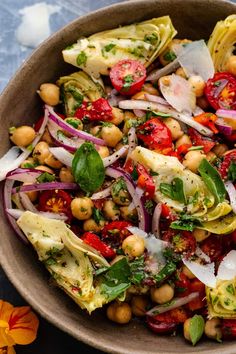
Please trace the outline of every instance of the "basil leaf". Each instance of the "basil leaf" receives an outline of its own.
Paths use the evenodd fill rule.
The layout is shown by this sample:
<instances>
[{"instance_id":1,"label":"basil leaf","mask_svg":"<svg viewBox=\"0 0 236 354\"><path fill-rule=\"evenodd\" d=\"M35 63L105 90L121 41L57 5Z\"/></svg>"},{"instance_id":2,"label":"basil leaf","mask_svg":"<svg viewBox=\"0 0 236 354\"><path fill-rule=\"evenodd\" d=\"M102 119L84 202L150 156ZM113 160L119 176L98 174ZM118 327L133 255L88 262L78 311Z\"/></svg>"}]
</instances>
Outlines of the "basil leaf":
<instances>
[{"instance_id":1,"label":"basil leaf","mask_svg":"<svg viewBox=\"0 0 236 354\"><path fill-rule=\"evenodd\" d=\"M84 192L88 193L92 193L99 189L103 183L105 178L105 170L102 159L92 143L86 142L82 144L75 154L72 163L72 172L76 182Z\"/></svg>"},{"instance_id":2,"label":"basil leaf","mask_svg":"<svg viewBox=\"0 0 236 354\"><path fill-rule=\"evenodd\" d=\"M177 177L175 178L174 178L171 184L165 183L161 183L160 186L160 192L172 199L180 202L181 203L185 203L186 205L186 198L184 192L183 180Z\"/></svg>"},{"instance_id":3,"label":"basil leaf","mask_svg":"<svg viewBox=\"0 0 236 354\"><path fill-rule=\"evenodd\" d=\"M236 179L236 163L232 162L231 162L228 172L228 180L233 181L235 181Z\"/></svg>"},{"instance_id":4,"label":"basil leaf","mask_svg":"<svg viewBox=\"0 0 236 354\"><path fill-rule=\"evenodd\" d=\"M105 220L103 214L100 209L96 208L93 208L92 212L92 216L95 222L99 225L101 223L99 222Z\"/></svg>"},{"instance_id":5,"label":"basil leaf","mask_svg":"<svg viewBox=\"0 0 236 354\"><path fill-rule=\"evenodd\" d=\"M130 280L132 284L139 285L145 278L146 277L145 268L144 256L142 256L138 258L129 263L131 273Z\"/></svg>"},{"instance_id":6,"label":"basil leaf","mask_svg":"<svg viewBox=\"0 0 236 354\"><path fill-rule=\"evenodd\" d=\"M47 172L42 173L39 177L36 178L36 179L38 183L42 183L55 181L55 177L56 179L55 175L53 175Z\"/></svg>"},{"instance_id":7,"label":"basil leaf","mask_svg":"<svg viewBox=\"0 0 236 354\"><path fill-rule=\"evenodd\" d=\"M196 228L202 226L201 222L196 218L193 217L189 215L181 215L179 220L177 220L171 223L170 226L173 229L179 230L192 231Z\"/></svg>"},{"instance_id":8,"label":"basil leaf","mask_svg":"<svg viewBox=\"0 0 236 354\"><path fill-rule=\"evenodd\" d=\"M191 318L190 323L189 332L192 343L194 345L199 341L202 336L204 332L204 328L205 324L203 317L200 315L195 315Z\"/></svg>"},{"instance_id":9,"label":"basil leaf","mask_svg":"<svg viewBox=\"0 0 236 354\"><path fill-rule=\"evenodd\" d=\"M223 182L218 171L206 160L208 159L203 159L200 164L198 170L204 182L211 193L214 194L217 203L223 202L225 200L226 190Z\"/></svg>"},{"instance_id":10,"label":"basil leaf","mask_svg":"<svg viewBox=\"0 0 236 354\"><path fill-rule=\"evenodd\" d=\"M162 281L164 280L172 274L176 269L176 264L174 262L170 261L169 260L166 264L157 275L154 276L154 279L157 283Z\"/></svg>"}]
</instances>

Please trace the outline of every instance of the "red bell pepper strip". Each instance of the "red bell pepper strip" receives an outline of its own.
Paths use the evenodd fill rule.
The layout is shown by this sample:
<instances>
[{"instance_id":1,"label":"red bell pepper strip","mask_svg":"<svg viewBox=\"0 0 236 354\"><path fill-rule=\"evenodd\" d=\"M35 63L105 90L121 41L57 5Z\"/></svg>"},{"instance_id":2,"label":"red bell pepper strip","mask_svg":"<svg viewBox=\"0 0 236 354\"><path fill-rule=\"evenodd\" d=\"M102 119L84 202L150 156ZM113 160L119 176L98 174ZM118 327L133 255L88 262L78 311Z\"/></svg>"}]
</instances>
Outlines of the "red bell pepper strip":
<instances>
[{"instance_id":1,"label":"red bell pepper strip","mask_svg":"<svg viewBox=\"0 0 236 354\"><path fill-rule=\"evenodd\" d=\"M85 232L81 238L83 241L84 242L89 245L95 249L100 252L103 257L110 259L114 258L116 256L116 252L108 245L105 242L101 241L99 237L95 234L89 232Z\"/></svg>"},{"instance_id":2,"label":"red bell pepper strip","mask_svg":"<svg viewBox=\"0 0 236 354\"><path fill-rule=\"evenodd\" d=\"M207 153L215 146L215 142L209 138L205 137L204 137L194 129L193 128L189 128L188 131L190 138L194 146L203 146L203 150L206 154Z\"/></svg>"},{"instance_id":3,"label":"red bell pepper strip","mask_svg":"<svg viewBox=\"0 0 236 354\"><path fill-rule=\"evenodd\" d=\"M139 187L145 191L145 193L146 197L151 198L149 199L153 198L155 191L155 184L153 180L152 176L150 176L147 170L143 165L137 163L136 168L138 174L138 178L137 183L138 187Z\"/></svg>"},{"instance_id":4,"label":"red bell pepper strip","mask_svg":"<svg viewBox=\"0 0 236 354\"><path fill-rule=\"evenodd\" d=\"M218 119L216 115L212 113L207 113L204 112L192 118L195 120L195 121L211 129L214 134L217 134L219 132L215 125L216 120Z\"/></svg>"},{"instance_id":5,"label":"red bell pepper strip","mask_svg":"<svg viewBox=\"0 0 236 354\"><path fill-rule=\"evenodd\" d=\"M83 119L85 118L89 120L90 121L108 121L112 119L112 108L107 100L103 98L99 98L99 99L91 103L91 104L85 101L81 104L83 105L77 109L75 113L75 117L79 119Z\"/></svg>"}]
</instances>

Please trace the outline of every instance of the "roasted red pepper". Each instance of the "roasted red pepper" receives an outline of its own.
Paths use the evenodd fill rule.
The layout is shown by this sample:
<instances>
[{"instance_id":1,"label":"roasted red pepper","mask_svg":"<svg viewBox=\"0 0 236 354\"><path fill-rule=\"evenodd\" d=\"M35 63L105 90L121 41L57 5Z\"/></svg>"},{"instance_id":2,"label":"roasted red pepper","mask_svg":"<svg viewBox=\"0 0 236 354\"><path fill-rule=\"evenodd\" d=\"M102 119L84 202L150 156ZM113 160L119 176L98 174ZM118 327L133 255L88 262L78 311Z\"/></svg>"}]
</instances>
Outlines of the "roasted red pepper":
<instances>
[{"instance_id":1,"label":"roasted red pepper","mask_svg":"<svg viewBox=\"0 0 236 354\"><path fill-rule=\"evenodd\" d=\"M131 234L131 232L126 228L133 225L129 222L125 221L112 221L112 222L104 226L103 230L102 231L102 239L111 245L115 248L119 247L122 242L125 238Z\"/></svg>"},{"instance_id":2,"label":"roasted red pepper","mask_svg":"<svg viewBox=\"0 0 236 354\"><path fill-rule=\"evenodd\" d=\"M144 166L140 164L138 164L137 163L136 168L138 175L137 186L144 190L145 190L145 196L151 199L152 198L153 198L155 191L155 184L152 177L148 172Z\"/></svg>"},{"instance_id":3,"label":"roasted red pepper","mask_svg":"<svg viewBox=\"0 0 236 354\"><path fill-rule=\"evenodd\" d=\"M103 257L110 259L114 258L116 256L116 252L108 245L104 242L100 240L100 239L97 235L90 232L85 232L81 238L85 243L89 245L95 249L100 252Z\"/></svg>"},{"instance_id":4,"label":"roasted red pepper","mask_svg":"<svg viewBox=\"0 0 236 354\"><path fill-rule=\"evenodd\" d=\"M208 255L213 263L215 261L223 254L222 239L223 238L212 235L210 236L202 242L201 241L200 247L204 253Z\"/></svg>"},{"instance_id":5,"label":"roasted red pepper","mask_svg":"<svg viewBox=\"0 0 236 354\"><path fill-rule=\"evenodd\" d=\"M232 163L235 163L236 165L236 150L233 150L229 152L223 157L223 160L219 168L219 172L221 176L223 179L227 179L228 175L229 169Z\"/></svg>"},{"instance_id":6,"label":"roasted red pepper","mask_svg":"<svg viewBox=\"0 0 236 354\"><path fill-rule=\"evenodd\" d=\"M205 286L201 281L196 278L196 279L191 280L190 285L190 293L197 292L199 293L199 297L198 297L190 302L186 305L189 310L194 311L198 310L206 306L205 295L206 297L205 290Z\"/></svg>"},{"instance_id":7,"label":"roasted red pepper","mask_svg":"<svg viewBox=\"0 0 236 354\"><path fill-rule=\"evenodd\" d=\"M99 98L99 99L91 103L84 101L81 107L76 110L75 115L78 119L86 119L89 121L108 121L112 119L112 108L107 100L103 98Z\"/></svg>"},{"instance_id":8,"label":"roasted red pepper","mask_svg":"<svg viewBox=\"0 0 236 354\"><path fill-rule=\"evenodd\" d=\"M218 118L215 114L211 113L204 112L192 118L196 121L204 126L205 126L212 130L213 133L216 134L219 132L215 125L215 123Z\"/></svg>"},{"instance_id":9,"label":"roasted red pepper","mask_svg":"<svg viewBox=\"0 0 236 354\"><path fill-rule=\"evenodd\" d=\"M235 339L236 337L236 320L234 319L223 319L222 324L222 335L223 339Z\"/></svg>"},{"instance_id":10,"label":"roasted red pepper","mask_svg":"<svg viewBox=\"0 0 236 354\"><path fill-rule=\"evenodd\" d=\"M211 139L203 136L194 129L193 128L189 128L188 131L190 138L194 146L203 146L203 150L206 154L207 153L215 146L215 142Z\"/></svg>"},{"instance_id":11,"label":"roasted red pepper","mask_svg":"<svg viewBox=\"0 0 236 354\"><path fill-rule=\"evenodd\" d=\"M176 276L175 286L175 290L177 294L179 297L183 297L189 295L191 291L190 290L190 282L186 275L183 272L177 271Z\"/></svg>"},{"instance_id":12,"label":"roasted red pepper","mask_svg":"<svg viewBox=\"0 0 236 354\"><path fill-rule=\"evenodd\" d=\"M178 308L171 310L168 311L158 315L154 316L154 318L156 321L168 323L184 323L185 321L188 317L187 311L183 308L182 307L178 307Z\"/></svg>"}]
</instances>

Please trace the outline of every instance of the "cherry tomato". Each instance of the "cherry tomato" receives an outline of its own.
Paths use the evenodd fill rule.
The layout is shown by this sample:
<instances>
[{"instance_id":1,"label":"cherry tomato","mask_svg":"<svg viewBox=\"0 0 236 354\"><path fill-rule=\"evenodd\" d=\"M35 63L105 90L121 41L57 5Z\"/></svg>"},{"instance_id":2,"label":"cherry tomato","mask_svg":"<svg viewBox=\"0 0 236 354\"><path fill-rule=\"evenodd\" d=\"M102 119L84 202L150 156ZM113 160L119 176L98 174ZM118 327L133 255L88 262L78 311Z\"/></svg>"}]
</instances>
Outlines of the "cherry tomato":
<instances>
[{"instance_id":1,"label":"cherry tomato","mask_svg":"<svg viewBox=\"0 0 236 354\"><path fill-rule=\"evenodd\" d=\"M115 248L119 247L122 242L125 238L131 234L131 232L126 228L133 225L132 224L126 221L112 221L112 222L104 226L103 230L102 231L102 240L103 240L108 243L114 248Z\"/></svg>"},{"instance_id":2,"label":"cherry tomato","mask_svg":"<svg viewBox=\"0 0 236 354\"><path fill-rule=\"evenodd\" d=\"M194 129L193 128L189 128L188 131L190 138L194 146L203 146L203 150L206 154L207 153L215 146L215 142L211 139L206 137L204 137Z\"/></svg>"},{"instance_id":3,"label":"cherry tomato","mask_svg":"<svg viewBox=\"0 0 236 354\"><path fill-rule=\"evenodd\" d=\"M155 191L155 184L153 180L152 176L150 176L147 170L143 165L139 164L137 164L136 167L137 172L139 177L138 176L137 184L140 188L145 190L145 196L148 198L152 199L154 195Z\"/></svg>"},{"instance_id":4,"label":"cherry tomato","mask_svg":"<svg viewBox=\"0 0 236 354\"><path fill-rule=\"evenodd\" d=\"M216 236L211 235L200 244L200 248L201 248L203 252L209 256L212 262L216 261L222 254L223 251L221 239Z\"/></svg>"},{"instance_id":5,"label":"cherry tomato","mask_svg":"<svg viewBox=\"0 0 236 354\"><path fill-rule=\"evenodd\" d=\"M146 78L146 70L142 63L136 60L129 59L125 59L120 61L115 65L111 68L110 77L113 87L124 95L133 95L141 90Z\"/></svg>"},{"instance_id":6,"label":"cherry tomato","mask_svg":"<svg viewBox=\"0 0 236 354\"><path fill-rule=\"evenodd\" d=\"M179 297L183 297L189 295L190 291L190 282L186 275L183 272L177 271L176 274L175 286L175 290L177 294Z\"/></svg>"},{"instance_id":7,"label":"cherry tomato","mask_svg":"<svg viewBox=\"0 0 236 354\"><path fill-rule=\"evenodd\" d=\"M184 308L180 307L179 308L173 309L158 315L154 316L154 318L156 321L168 323L184 323L185 321L188 317L187 311Z\"/></svg>"},{"instance_id":8,"label":"cherry tomato","mask_svg":"<svg viewBox=\"0 0 236 354\"><path fill-rule=\"evenodd\" d=\"M224 155L223 160L219 168L219 172L221 176L223 179L227 179L228 175L228 173L231 163L235 163L236 165L236 150L233 150Z\"/></svg>"},{"instance_id":9,"label":"cherry tomato","mask_svg":"<svg viewBox=\"0 0 236 354\"><path fill-rule=\"evenodd\" d=\"M205 286L201 281L196 278L196 279L191 280L190 285L190 293L197 292L199 293L199 297L198 297L190 302L186 305L189 310L194 311L198 310L206 306L206 302L204 299L206 295L205 294Z\"/></svg>"},{"instance_id":10,"label":"cherry tomato","mask_svg":"<svg viewBox=\"0 0 236 354\"><path fill-rule=\"evenodd\" d=\"M175 231L169 230L165 232L164 233L162 238L165 242L166 241L171 243L173 248L174 248L174 252L179 253L186 253L188 256L193 255L196 249L196 240L192 234L191 232L185 231L179 231L178 233Z\"/></svg>"},{"instance_id":11,"label":"cherry tomato","mask_svg":"<svg viewBox=\"0 0 236 354\"><path fill-rule=\"evenodd\" d=\"M90 121L108 121L112 119L112 108L107 100L103 98L99 98L99 99L95 101L90 104L89 103L85 101L83 102L81 107L77 108L76 112L75 113L75 117L82 120L82 119L86 119Z\"/></svg>"},{"instance_id":12,"label":"cherry tomato","mask_svg":"<svg viewBox=\"0 0 236 354\"><path fill-rule=\"evenodd\" d=\"M172 323L162 322L156 321L154 317L148 316L147 319L147 324L150 329L155 333L162 334L166 334L173 333L177 328L178 324L176 323Z\"/></svg>"},{"instance_id":13,"label":"cherry tomato","mask_svg":"<svg viewBox=\"0 0 236 354\"><path fill-rule=\"evenodd\" d=\"M114 258L116 256L116 252L108 245L104 242L100 240L100 239L97 235L90 232L85 232L81 238L85 243L89 245L95 249L100 252L103 257L110 259Z\"/></svg>"},{"instance_id":14,"label":"cherry tomato","mask_svg":"<svg viewBox=\"0 0 236 354\"><path fill-rule=\"evenodd\" d=\"M137 131L137 135L140 140L142 140L145 145L151 150L156 150L165 154L171 151L172 149L172 140L171 133L168 127L161 121L157 118L153 118L138 127Z\"/></svg>"},{"instance_id":15,"label":"cherry tomato","mask_svg":"<svg viewBox=\"0 0 236 354\"><path fill-rule=\"evenodd\" d=\"M72 216L70 207L72 199L70 195L66 192L62 190L51 190L47 191L43 191L41 194L40 193L38 210L46 212L62 213L66 214L70 220Z\"/></svg>"},{"instance_id":16,"label":"cherry tomato","mask_svg":"<svg viewBox=\"0 0 236 354\"><path fill-rule=\"evenodd\" d=\"M217 134L219 132L215 125L215 123L218 118L215 114L206 112L205 112L193 117L194 120L203 125L211 129L214 134Z\"/></svg>"},{"instance_id":17,"label":"cherry tomato","mask_svg":"<svg viewBox=\"0 0 236 354\"><path fill-rule=\"evenodd\" d=\"M216 110L221 108L222 109L235 109L236 105L236 80L234 76L229 73L225 72L221 72L215 74L213 78L208 80L204 92L206 97L211 106Z\"/></svg>"},{"instance_id":18,"label":"cherry tomato","mask_svg":"<svg viewBox=\"0 0 236 354\"><path fill-rule=\"evenodd\" d=\"M236 320L234 319L223 319L222 324L222 328L221 326L222 331L222 335L223 339L235 339L236 337Z\"/></svg>"},{"instance_id":19,"label":"cherry tomato","mask_svg":"<svg viewBox=\"0 0 236 354\"><path fill-rule=\"evenodd\" d=\"M188 151L188 149L192 147L192 144L183 144L178 147L176 153L177 151L177 157L181 160L182 160L184 156Z\"/></svg>"},{"instance_id":20,"label":"cherry tomato","mask_svg":"<svg viewBox=\"0 0 236 354\"><path fill-rule=\"evenodd\" d=\"M162 206L161 216L171 222L176 220L177 218L177 217L166 204L163 203L161 206ZM169 230L172 231L174 230Z\"/></svg>"}]
</instances>

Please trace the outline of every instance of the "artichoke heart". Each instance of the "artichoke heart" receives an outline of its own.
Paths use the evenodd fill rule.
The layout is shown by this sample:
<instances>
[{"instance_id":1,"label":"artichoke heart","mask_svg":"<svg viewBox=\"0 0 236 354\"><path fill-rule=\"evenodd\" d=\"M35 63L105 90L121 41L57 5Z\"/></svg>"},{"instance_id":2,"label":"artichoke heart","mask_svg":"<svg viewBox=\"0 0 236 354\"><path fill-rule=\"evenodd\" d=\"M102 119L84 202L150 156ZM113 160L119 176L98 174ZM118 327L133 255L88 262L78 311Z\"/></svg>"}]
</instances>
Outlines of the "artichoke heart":
<instances>
[{"instance_id":1,"label":"artichoke heart","mask_svg":"<svg viewBox=\"0 0 236 354\"><path fill-rule=\"evenodd\" d=\"M230 280L218 280L215 288L206 287L206 295L208 307L208 313L210 318L216 317L225 318L236 318L236 278Z\"/></svg>"},{"instance_id":2,"label":"artichoke heart","mask_svg":"<svg viewBox=\"0 0 236 354\"><path fill-rule=\"evenodd\" d=\"M226 64L228 59L233 53L235 49L236 37L236 15L229 15L226 19L222 21L218 21L212 33L208 42L208 47L213 60L214 66L217 72L227 71Z\"/></svg>"},{"instance_id":3,"label":"artichoke heart","mask_svg":"<svg viewBox=\"0 0 236 354\"><path fill-rule=\"evenodd\" d=\"M94 101L100 98L105 96L105 94L102 81L94 81L89 75L82 71L81 71L70 74L72 75L60 77L56 84L60 87L61 95L64 105L67 117L74 116L76 109L80 107L84 101Z\"/></svg>"},{"instance_id":4,"label":"artichoke heart","mask_svg":"<svg viewBox=\"0 0 236 354\"><path fill-rule=\"evenodd\" d=\"M104 75L108 75L109 69L119 61L125 59L137 59L146 66L150 65L157 57L168 45L177 32L174 27L169 16L165 16L158 18L154 18L150 20L97 33L86 38L82 38L76 43L63 50L63 57L65 61L73 65L82 69L94 78L98 78L100 74Z\"/></svg>"},{"instance_id":5,"label":"artichoke heart","mask_svg":"<svg viewBox=\"0 0 236 354\"><path fill-rule=\"evenodd\" d=\"M109 267L109 263L95 250L82 242L66 225L63 221L50 219L28 211L25 211L17 222L19 226L32 244L38 254L39 258L44 264L57 283L81 308L86 309L90 313L97 308L102 306L109 301L100 291L100 287L94 285L93 273L94 269L93 264Z\"/></svg>"},{"instance_id":6,"label":"artichoke heart","mask_svg":"<svg viewBox=\"0 0 236 354\"><path fill-rule=\"evenodd\" d=\"M215 220L204 222L203 222L201 227L198 228L203 229L212 233L221 235L228 234L232 232L236 229L236 215L231 213L223 217L224 214L223 213L222 217Z\"/></svg>"}]
</instances>

